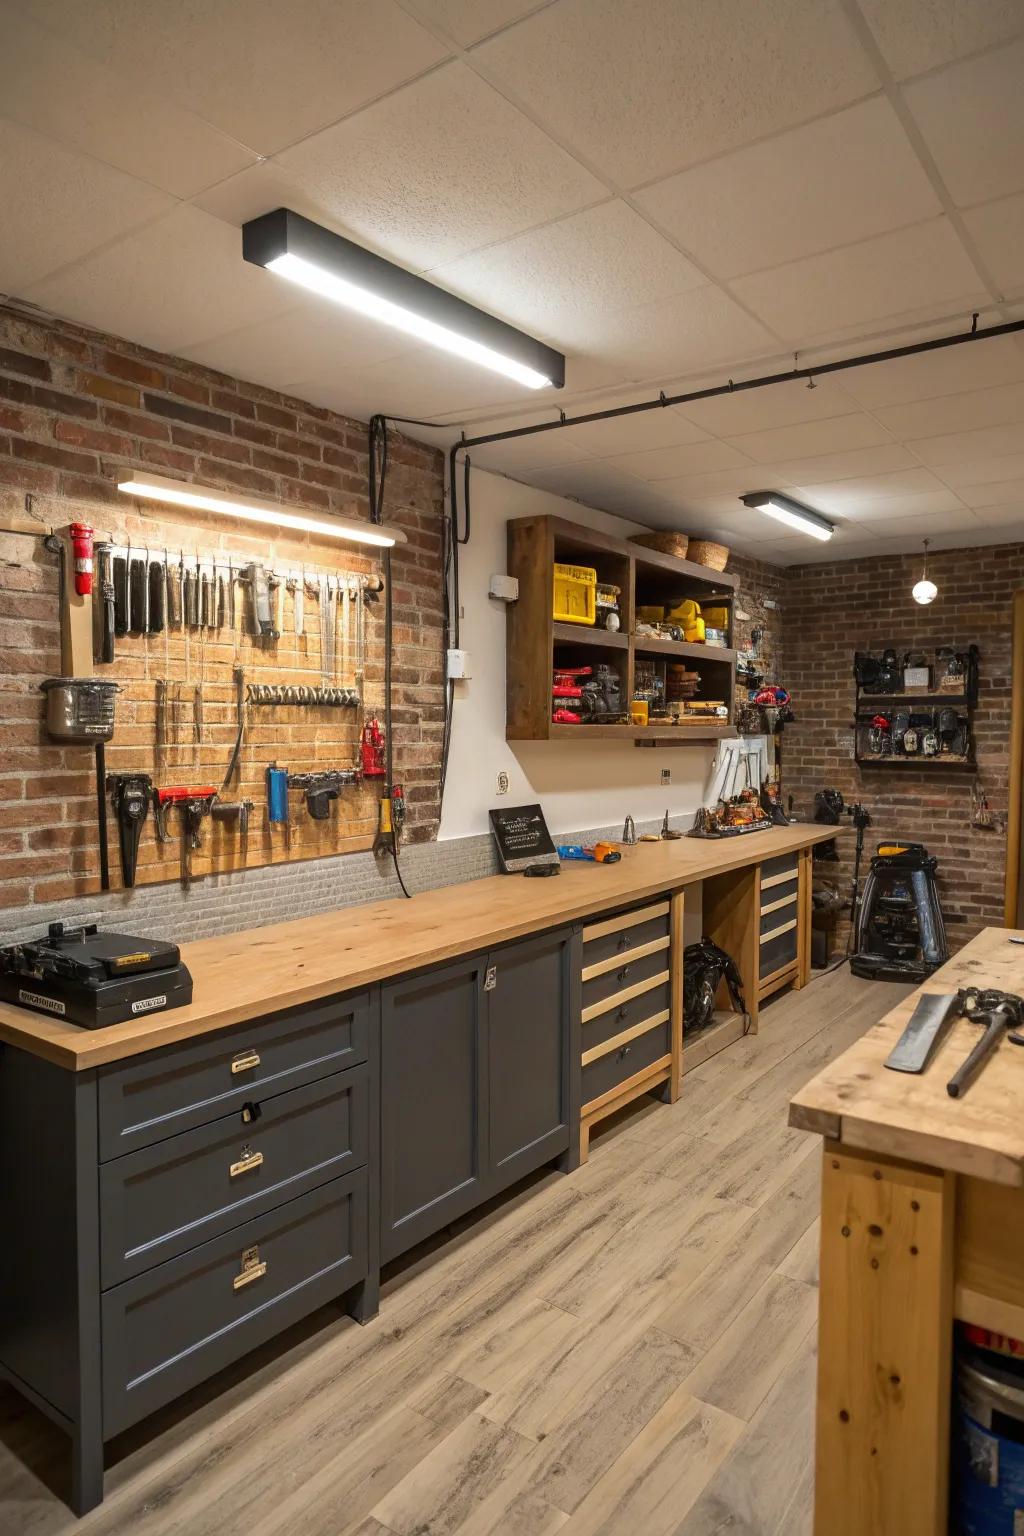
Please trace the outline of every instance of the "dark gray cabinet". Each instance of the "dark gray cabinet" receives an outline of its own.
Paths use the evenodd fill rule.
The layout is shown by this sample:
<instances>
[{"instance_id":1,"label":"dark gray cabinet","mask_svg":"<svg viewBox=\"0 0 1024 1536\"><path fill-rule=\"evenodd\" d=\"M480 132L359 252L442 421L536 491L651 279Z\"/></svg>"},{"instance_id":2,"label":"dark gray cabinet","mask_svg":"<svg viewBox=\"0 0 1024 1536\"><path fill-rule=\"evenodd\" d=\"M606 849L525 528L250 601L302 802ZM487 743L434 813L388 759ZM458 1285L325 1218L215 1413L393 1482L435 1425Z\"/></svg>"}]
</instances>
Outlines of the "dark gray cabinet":
<instances>
[{"instance_id":1,"label":"dark gray cabinet","mask_svg":"<svg viewBox=\"0 0 1024 1536\"><path fill-rule=\"evenodd\" d=\"M574 1092L569 1039L574 1015L570 994L575 970L571 962L572 929L560 929L384 987L382 998L381 1077L381 1258L389 1260L466 1213L519 1178L569 1151Z\"/></svg>"}]
</instances>

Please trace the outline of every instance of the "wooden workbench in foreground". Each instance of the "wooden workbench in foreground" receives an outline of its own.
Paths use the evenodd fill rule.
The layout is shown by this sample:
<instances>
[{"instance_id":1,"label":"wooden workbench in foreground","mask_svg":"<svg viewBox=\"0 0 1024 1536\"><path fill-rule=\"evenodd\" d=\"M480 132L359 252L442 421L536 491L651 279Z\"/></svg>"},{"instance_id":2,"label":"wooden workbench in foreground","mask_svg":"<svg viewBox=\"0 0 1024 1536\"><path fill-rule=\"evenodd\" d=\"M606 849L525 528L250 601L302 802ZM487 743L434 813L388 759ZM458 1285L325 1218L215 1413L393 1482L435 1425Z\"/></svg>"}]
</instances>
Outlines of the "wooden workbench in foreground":
<instances>
[{"instance_id":1,"label":"wooden workbench in foreground","mask_svg":"<svg viewBox=\"0 0 1024 1536\"><path fill-rule=\"evenodd\" d=\"M1024 948L1010 943L1010 930L986 929L793 1098L789 1123L824 1136L815 1511L815 1536L936 1536L947 1531L950 1390L954 1318L1024 1339L1024 1051L1004 1040L960 1099L949 1098L945 1085L978 1037L979 1026L957 1020L923 1075L890 1072L883 1064L923 992L948 993L970 984L1024 995Z\"/></svg>"},{"instance_id":2,"label":"wooden workbench in foreground","mask_svg":"<svg viewBox=\"0 0 1024 1536\"><path fill-rule=\"evenodd\" d=\"M392 899L187 944L181 954L193 977L193 1004L169 1012L91 1032L8 1004L0 1004L0 1039L73 1071L85 1070L350 989L368 985L701 882L716 882L708 888L716 937L750 976L751 1011L756 1015L757 998L791 977L786 967L765 978L768 987L758 987L758 948L765 931L750 873L757 865L797 853L807 862L800 892L806 919L810 909L810 847L837 835L836 827L798 824L720 841L683 839L625 847L619 864L566 863L555 880L527 880L519 876L494 876L415 895L414 900ZM805 976L809 957L802 952L797 967ZM809 943L809 922L802 922L801 943Z\"/></svg>"}]
</instances>

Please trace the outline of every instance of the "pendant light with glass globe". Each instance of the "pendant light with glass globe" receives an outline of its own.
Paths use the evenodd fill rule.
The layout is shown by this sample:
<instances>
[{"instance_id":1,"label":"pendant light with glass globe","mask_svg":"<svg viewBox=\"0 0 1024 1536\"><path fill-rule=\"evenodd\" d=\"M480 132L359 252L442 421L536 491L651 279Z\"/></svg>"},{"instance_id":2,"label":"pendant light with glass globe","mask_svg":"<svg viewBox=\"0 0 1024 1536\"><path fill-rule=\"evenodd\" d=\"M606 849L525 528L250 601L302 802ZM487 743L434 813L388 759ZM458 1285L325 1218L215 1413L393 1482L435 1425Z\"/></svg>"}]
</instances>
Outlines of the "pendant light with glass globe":
<instances>
[{"instance_id":1,"label":"pendant light with glass globe","mask_svg":"<svg viewBox=\"0 0 1024 1536\"><path fill-rule=\"evenodd\" d=\"M938 589L935 583L927 576L927 552L930 540L923 539L924 553L921 577L914 586L912 590L912 595L915 601L922 605L927 605L934 601L938 594Z\"/></svg>"}]
</instances>

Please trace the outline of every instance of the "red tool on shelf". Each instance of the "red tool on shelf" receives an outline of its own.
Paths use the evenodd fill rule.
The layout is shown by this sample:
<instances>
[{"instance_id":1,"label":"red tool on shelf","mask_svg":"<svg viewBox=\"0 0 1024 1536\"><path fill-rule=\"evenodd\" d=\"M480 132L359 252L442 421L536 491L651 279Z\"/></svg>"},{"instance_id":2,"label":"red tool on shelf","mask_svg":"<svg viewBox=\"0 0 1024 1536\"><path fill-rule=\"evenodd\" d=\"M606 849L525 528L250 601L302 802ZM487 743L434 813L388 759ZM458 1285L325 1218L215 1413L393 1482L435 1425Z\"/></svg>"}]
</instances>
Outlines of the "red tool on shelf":
<instances>
[{"instance_id":1,"label":"red tool on shelf","mask_svg":"<svg viewBox=\"0 0 1024 1536\"><path fill-rule=\"evenodd\" d=\"M363 726L361 745L362 772L364 777L369 778L386 777L386 756L385 739L378 720L373 716Z\"/></svg>"}]
</instances>

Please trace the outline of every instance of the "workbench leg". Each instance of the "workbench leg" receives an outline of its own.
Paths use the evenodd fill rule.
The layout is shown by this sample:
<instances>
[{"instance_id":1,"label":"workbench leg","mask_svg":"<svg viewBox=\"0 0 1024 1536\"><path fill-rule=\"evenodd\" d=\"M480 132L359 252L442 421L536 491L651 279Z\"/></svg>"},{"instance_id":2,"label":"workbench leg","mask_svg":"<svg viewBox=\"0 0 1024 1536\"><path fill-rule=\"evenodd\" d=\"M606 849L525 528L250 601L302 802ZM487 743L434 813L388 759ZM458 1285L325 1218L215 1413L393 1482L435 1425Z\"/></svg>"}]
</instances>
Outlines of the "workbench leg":
<instances>
[{"instance_id":1,"label":"workbench leg","mask_svg":"<svg viewBox=\"0 0 1024 1536\"><path fill-rule=\"evenodd\" d=\"M797 974L793 984L794 991L804 987L810 979L811 965L812 895L813 881L812 849L802 849L798 855L797 932L798 939L797 954L798 961Z\"/></svg>"},{"instance_id":2,"label":"workbench leg","mask_svg":"<svg viewBox=\"0 0 1024 1536\"><path fill-rule=\"evenodd\" d=\"M680 1096L683 1067L683 1043L684 1025L683 1012L684 990L683 960L684 950L684 893L680 891L672 895L670 909L670 1046L672 1058L666 1096L669 1103L675 1103Z\"/></svg>"},{"instance_id":3,"label":"workbench leg","mask_svg":"<svg viewBox=\"0 0 1024 1536\"><path fill-rule=\"evenodd\" d=\"M952 1174L869 1156L826 1141L823 1164L815 1508L814 1536L943 1536L947 1529L955 1178Z\"/></svg>"},{"instance_id":4,"label":"workbench leg","mask_svg":"<svg viewBox=\"0 0 1024 1536\"><path fill-rule=\"evenodd\" d=\"M346 1309L352 1318L363 1325L371 1321L378 1315L380 1300L380 1270L374 1270L348 1293L345 1299Z\"/></svg>"},{"instance_id":5,"label":"workbench leg","mask_svg":"<svg viewBox=\"0 0 1024 1536\"><path fill-rule=\"evenodd\" d=\"M104 1494L104 1450L102 1432L98 1427L79 1425L72 1431L71 1444L71 1487L70 1508L80 1518L102 1503Z\"/></svg>"}]
</instances>

